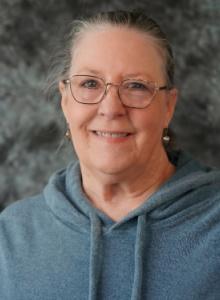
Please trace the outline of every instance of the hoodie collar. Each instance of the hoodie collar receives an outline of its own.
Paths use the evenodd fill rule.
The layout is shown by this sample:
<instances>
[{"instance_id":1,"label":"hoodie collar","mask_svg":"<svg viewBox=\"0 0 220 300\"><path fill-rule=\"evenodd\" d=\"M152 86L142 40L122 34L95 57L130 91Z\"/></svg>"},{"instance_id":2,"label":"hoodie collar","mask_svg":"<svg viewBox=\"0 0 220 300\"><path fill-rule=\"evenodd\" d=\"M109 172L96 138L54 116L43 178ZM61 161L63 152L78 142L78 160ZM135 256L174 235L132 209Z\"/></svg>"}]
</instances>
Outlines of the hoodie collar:
<instances>
[{"instance_id":1,"label":"hoodie collar","mask_svg":"<svg viewBox=\"0 0 220 300\"><path fill-rule=\"evenodd\" d=\"M154 193L141 205L119 221L115 222L100 210L93 206L82 189L80 166L78 161L72 162L64 169L62 169L53 174L43 192L47 203L50 208L55 215L69 224L73 223L81 228L89 230L90 222L90 213L97 216L100 220L102 226L106 229L110 227L113 228L117 227L133 218L143 214L151 213L154 209L156 211L155 216L162 212L165 213L164 208L170 206L176 199L181 198L181 195L200 186L209 184L220 180L220 172L201 165L196 161L191 158L188 154L187 154L180 151L169 153L169 159L176 167L176 172Z\"/></svg>"}]
</instances>

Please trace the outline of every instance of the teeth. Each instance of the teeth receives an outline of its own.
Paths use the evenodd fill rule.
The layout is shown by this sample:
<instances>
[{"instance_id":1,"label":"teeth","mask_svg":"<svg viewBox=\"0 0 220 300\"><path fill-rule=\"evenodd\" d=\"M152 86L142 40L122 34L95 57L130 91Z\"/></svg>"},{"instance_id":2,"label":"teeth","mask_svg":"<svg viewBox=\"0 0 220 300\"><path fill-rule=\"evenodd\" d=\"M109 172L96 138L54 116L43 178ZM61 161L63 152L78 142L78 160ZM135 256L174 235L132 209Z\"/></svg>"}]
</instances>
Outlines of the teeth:
<instances>
[{"instance_id":1,"label":"teeth","mask_svg":"<svg viewBox=\"0 0 220 300\"><path fill-rule=\"evenodd\" d=\"M128 133L114 133L108 132L96 131L96 133L98 136L109 137L116 138L120 137L124 137L128 136Z\"/></svg>"}]
</instances>

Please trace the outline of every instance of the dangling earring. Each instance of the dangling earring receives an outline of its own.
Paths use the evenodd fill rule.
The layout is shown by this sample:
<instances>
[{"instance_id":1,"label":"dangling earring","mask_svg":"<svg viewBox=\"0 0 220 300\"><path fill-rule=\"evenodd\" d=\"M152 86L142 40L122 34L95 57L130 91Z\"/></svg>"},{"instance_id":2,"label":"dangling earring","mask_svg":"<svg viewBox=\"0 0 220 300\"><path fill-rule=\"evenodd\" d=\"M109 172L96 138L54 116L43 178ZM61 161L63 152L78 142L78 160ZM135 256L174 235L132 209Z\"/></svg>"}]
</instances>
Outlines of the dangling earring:
<instances>
[{"instance_id":1,"label":"dangling earring","mask_svg":"<svg viewBox=\"0 0 220 300\"><path fill-rule=\"evenodd\" d=\"M168 134L168 128L164 128L163 132L163 136L162 139L165 145L166 143L166 145L169 144L170 140L170 136Z\"/></svg>"},{"instance_id":2,"label":"dangling earring","mask_svg":"<svg viewBox=\"0 0 220 300\"><path fill-rule=\"evenodd\" d=\"M69 140L71 140L71 134L68 123L67 126L67 128L65 133L65 137Z\"/></svg>"}]
</instances>

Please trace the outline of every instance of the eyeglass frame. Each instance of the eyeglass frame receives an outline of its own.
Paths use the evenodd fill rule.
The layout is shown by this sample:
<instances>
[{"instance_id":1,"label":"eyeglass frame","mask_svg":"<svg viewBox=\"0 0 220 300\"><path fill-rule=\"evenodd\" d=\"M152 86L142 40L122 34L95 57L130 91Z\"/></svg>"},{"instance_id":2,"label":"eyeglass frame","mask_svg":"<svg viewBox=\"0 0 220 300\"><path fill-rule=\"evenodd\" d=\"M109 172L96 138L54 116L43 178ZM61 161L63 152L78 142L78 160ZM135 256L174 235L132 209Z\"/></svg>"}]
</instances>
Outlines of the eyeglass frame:
<instances>
[{"instance_id":1,"label":"eyeglass frame","mask_svg":"<svg viewBox=\"0 0 220 300\"><path fill-rule=\"evenodd\" d=\"M159 86L157 86L157 84L155 82L151 81L150 82L145 80L132 78L128 78L123 80L118 84L116 84L109 82L104 82L106 81L102 78L97 76L85 74L74 74L76 75L72 75L70 78L62 80L63 83L66 84L70 84L70 88L71 94L74 100L78 103L88 105L92 105L100 103L104 99L107 94L108 90L107 91L108 86L115 86L119 88L117 88L118 96L122 104L126 107L130 108L143 109L150 105L157 92L161 90L170 90L173 88L167 85ZM148 104L147 104L143 107L138 107L126 105L121 98L119 90L123 83L124 81L135 80L138 82L142 82L148 84L150 83L155 85L154 88L154 93ZM82 102L76 99L73 93L71 85L71 79L74 77L79 77L81 76L85 76L95 78L101 80L104 84L105 87L103 95L100 98L97 102L90 103Z\"/></svg>"}]
</instances>

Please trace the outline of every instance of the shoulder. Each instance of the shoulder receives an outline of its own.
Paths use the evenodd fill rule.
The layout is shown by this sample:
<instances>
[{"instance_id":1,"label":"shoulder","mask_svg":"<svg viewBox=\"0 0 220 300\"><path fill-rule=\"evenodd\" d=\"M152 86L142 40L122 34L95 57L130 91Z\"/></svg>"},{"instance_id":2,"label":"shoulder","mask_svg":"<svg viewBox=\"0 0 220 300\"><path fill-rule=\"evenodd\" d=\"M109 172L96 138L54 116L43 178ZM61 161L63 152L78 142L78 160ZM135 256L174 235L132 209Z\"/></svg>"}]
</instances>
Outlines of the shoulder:
<instances>
[{"instance_id":1,"label":"shoulder","mask_svg":"<svg viewBox=\"0 0 220 300\"><path fill-rule=\"evenodd\" d=\"M32 229L37 225L48 218L49 213L50 215L49 209L45 202L43 194L39 194L31 197L16 201L15 203L11 204L2 211L0 215L0 236L1 238L7 234L7 236L15 233L22 232Z\"/></svg>"},{"instance_id":2,"label":"shoulder","mask_svg":"<svg viewBox=\"0 0 220 300\"><path fill-rule=\"evenodd\" d=\"M21 200L17 200L17 201L9 205L1 212L0 217L0 222L2 219L13 218L21 218L21 219L32 215L34 211L38 210L44 207L45 209L45 203L43 194L38 194Z\"/></svg>"}]
</instances>

